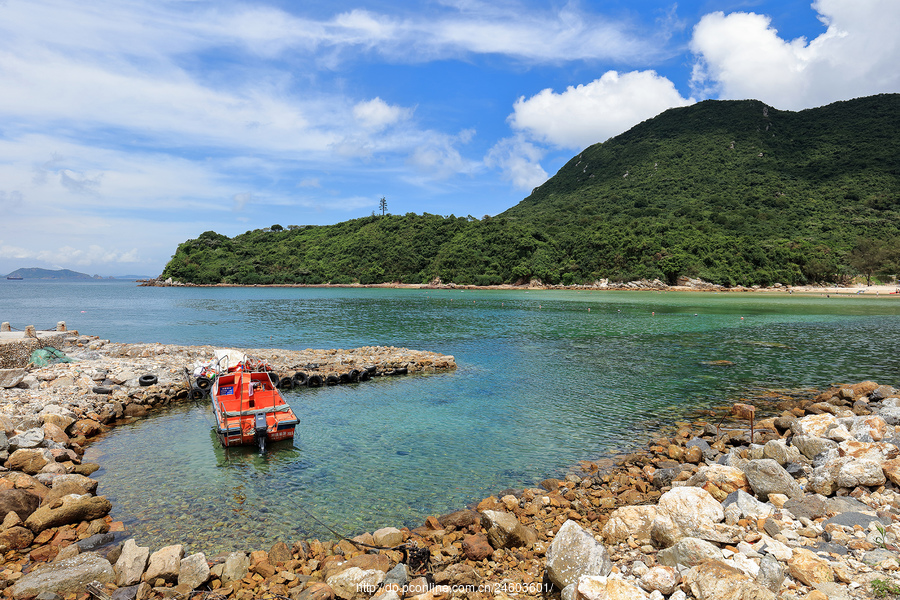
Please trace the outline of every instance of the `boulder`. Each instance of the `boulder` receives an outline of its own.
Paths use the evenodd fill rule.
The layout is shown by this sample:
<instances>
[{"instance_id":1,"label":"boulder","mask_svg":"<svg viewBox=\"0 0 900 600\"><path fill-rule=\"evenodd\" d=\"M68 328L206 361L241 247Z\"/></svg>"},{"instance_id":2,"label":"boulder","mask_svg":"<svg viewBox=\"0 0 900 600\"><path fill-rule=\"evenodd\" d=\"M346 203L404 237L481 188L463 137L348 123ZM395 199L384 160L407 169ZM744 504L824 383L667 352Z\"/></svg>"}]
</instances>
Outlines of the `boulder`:
<instances>
[{"instance_id":1,"label":"boulder","mask_svg":"<svg viewBox=\"0 0 900 600\"><path fill-rule=\"evenodd\" d=\"M19 449L32 449L42 446L45 438L44 431L40 428L31 428L17 435L10 437L8 441L9 449L13 451Z\"/></svg>"},{"instance_id":2,"label":"boulder","mask_svg":"<svg viewBox=\"0 0 900 600\"><path fill-rule=\"evenodd\" d=\"M112 507L110 501L104 496L94 496L70 494L48 505L41 506L28 517L25 522L27 527L36 533L49 528L84 521L88 521L100 518L109 513Z\"/></svg>"},{"instance_id":3,"label":"boulder","mask_svg":"<svg viewBox=\"0 0 900 600\"><path fill-rule=\"evenodd\" d=\"M179 586L184 586L192 590L206 583L210 577L210 570L205 555L202 552L191 555L181 560L177 581Z\"/></svg>"},{"instance_id":4,"label":"boulder","mask_svg":"<svg viewBox=\"0 0 900 600\"><path fill-rule=\"evenodd\" d=\"M898 457L900 450L893 444L885 442L864 442L856 440L846 440L838 444L838 452L841 457L853 457L851 458L874 460L880 462Z\"/></svg>"},{"instance_id":5,"label":"boulder","mask_svg":"<svg viewBox=\"0 0 900 600\"><path fill-rule=\"evenodd\" d=\"M605 576L610 573L612 566L611 561L605 547L594 539L592 535L573 521L568 520L561 526L554 539L548 552L546 564L547 576L558 588L562 589L571 584L575 584L581 576L588 575Z\"/></svg>"},{"instance_id":6,"label":"boulder","mask_svg":"<svg viewBox=\"0 0 900 600\"><path fill-rule=\"evenodd\" d=\"M273 544L268 553L268 559L271 564L282 564L294 559L290 549L285 542L280 541Z\"/></svg>"},{"instance_id":7,"label":"boulder","mask_svg":"<svg viewBox=\"0 0 900 600\"><path fill-rule=\"evenodd\" d=\"M814 459L821 454L826 453L830 450L837 449L838 445L835 441L819 437L811 436L795 436L792 441L792 445L796 447L804 456L810 460Z\"/></svg>"},{"instance_id":8,"label":"boulder","mask_svg":"<svg viewBox=\"0 0 900 600\"><path fill-rule=\"evenodd\" d=\"M520 523L514 514L500 511L486 510L482 512L482 527L487 531L488 541L495 548L506 548L532 545L537 539L537 534L533 529L526 527Z\"/></svg>"},{"instance_id":9,"label":"boulder","mask_svg":"<svg viewBox=\"0 0 900 600\"><path fill-rule=\"evenodd\" d=\"M482 534L473 534L465 537L462 542L462 549L467 558L474 561L479 561L491 556L493 552L493 548L488 541L486 535Z\"/></svg>"},{"instance_id":10,"label":"boulder","mask_svg":"<svg viewBox=\"0 0 900 600\"><path fill-rule=\"evenodd\" d=\"M13 388L20 384L27 374L26 369L16 368L11 369L0 369L0 388Z\"/></svg>"},{"instance_id":11,"label":"boulder","mask_svg":"<svg viewBox=\"0 0 900 600\"><path fill-rule=\"evenodd\" d=\"M387 527L376 530L373 534L375 545L383 547L395 547L401 545L403 542L403 534L399 529L392 527Z\"/></svg>"},{"instance_id":12,"label":"boulder","mask_svg":"<svg viewBox=\"0 0 900 600\"><path fill-rule=\"evenodd\" d=\"M665 566L654 566L641 576L639 584L643 589L649 592L658 591L663 595L668 596L674 592L678 584L678 575L673 567Z\"/></svg>"},{"instance_id":13,"label":"boulder","mask_svg":"<svg viewBox=\"0 0 900 600\"><path fill-rule=\"evenodd\" d=\"M784 569L778 559L770 554L764 554L760 560L759 569L756 578L756 583L778 594L785 579Z\"/></svg>"},{"instance_id":14,"label":"boulder","mask_svg":"<svg viewBox=\"0 0 900 600\"><path fill-rule=\"evenodd\" d=\"M36 596L43 592L51 592L64 596L71 593L82 593L87 584L93 581L104 583L112 582L115 576L112 565L104 558L97 554L90 552L57 562L46 564L23 576L11 589L11 595L15 600Z\"/></svg>"},{"instance_id":15,"label":"boulder","mask_svg":"<svg viewBox=\"0 0 900 600\"><path fill-rule=\"evenodd\" d=\"M722 560L722 552L717 546L705 540L692 537L685 537L669 548L661 550L657 556L658 562L662 565L670 567L681 565L692 567L703 563L708 560Z\"/></svg>"},{"instance_id":16,"label":"boulder","mask_svg":"<svg viewBox=\"0 0 900 600\"><path fill-rule=\"evenodd\" d=\"M128 539L124 544L120 555L114 566L114 570L116 575L116 585L120 587L130 586L139 583L146 567L150 552L149 547L139 547L133 539Z\"/></svg>"},{"instance_id":17,"label":"boulder","mask_svg":"<svg viewBox=\"0 0 900 600\"><path fill-rule=\"evenodd\" d=\"M385 572L378 570L364 570L357 567L352 567L328 578L326 583L333 591L335 596L347 600L353 600L369 598L375 593L385 576Z\"/></svg>"},{"instance_id":18,"label":"boulder","mask_svg":"<svg viewBox=\"0 0 900 600\"><path fill-rule=\"evenodd\" d=\"M61 427L51 423L45 423L42 427L45 439L64 445L67 445L70 441L69 437Z\"/></svg>"},{"instance_id":19,"label":"boulder","mask_svg":"<svg viewBox=\"0 0 900 600\"><path fill-rule=\"evenodd\" d=\"M624 506L613 511L603 529L602 534L607 543L612 544L627 540L629 537L633 537L634 541L639 544L646 544L651 542L650 532L652 524L657 515L657 507L653 505L639 505L637 506Z\"/></svg>"},{"instance_id":20,"label":"boulder","mask_svg":"<svg viewBox=\"0 0 900 600\"><path fill-rule=\"evenodd\" d=\"M146 581L153 581L160 578L170 582L174 582L178 579L181 561L184 555L183 547L179 544L164 547L150 555L149 560L149 564L146 571Z\"/></svg>"},{"instance_id":21,"label":"boulder","mask_svg":"<svg viewBox=\"0 0 900 600\"><path fill-rule=\"evenodd\" d=\"M767 501L769 494L779 493L788 496L789 498L801 496L803 492L801 487L785 469L774 460L770 459L750 460L745 466L743 470L753 491L761 501Z\"/></svg>"},{"instance_id":22,"label":"boulder","mask_svg":"<svg viewBox=\"0 0 900 600\"><path fill-rule=\"evenodd\" d=\"M0 532L0 555L10 550L18 550L26 548L31 545L34 539L33 533L28 528L17 525L8 528Z\"/></svg>"},{"instance_id":23,"label":"boulder","mask_svg":"<svg viewBox=\"0 0 900 600\"><path fill-rule=\"evenodd\" d=\"M834 574L829 562L810 551L804 548L795 548L792 558L787 563L791 575L795 579L809 586L813 586L817 583L834 582Z\"/></svg>"},{"instance_id":24,"label":"boulder","mask_svg":"<svg viewBox=\"0 0 900 600\"><path fill-rule=\"evenodd\" d=\"M702 467L692 476L687 480L686 485L705 489L713 493L706 485L710 483L714 485L726 495L731 493L739 489L746 491L750 491L748 481L744 473L739 469L729 466L716 464Z\"/></svg>"},{"instance_id":25,"label":"boulder","mask_svg":"<svg viewBox=\"0 0 900 600\"><path fill-rule=\"evenodd\" d=\"M618 575L611 576L583 576L576 582L574 590L574 597L579 600L647 600L651 597L645 592L630 582L624 580Z\"/></svg>"},{"instance_id":26,"label":"boulder","mask_svg":"<svg viewBox=\"0 0 900 600\"><path fill-rule=\"evenodd\" d=\"M24 448L13 451L6 462L6 467L12 471L19 471L33 475L39 473L43 467L50 463L55 462L50 451L44 448L33 448L27 449Z\"/></svg>"},{"instance_id":27,"label":"boulder","mask_svg":"<svg viewBox=\"0 0 900 600\"><path fill-rule=\"evenodd\" d=\"M678 487L662 495L657 504L658 513L651 526L651 537L654 544L661 548L669 547L684 537L699 537L702 533L714 530L715 524L724 520L724 508L709 492L701 488L689 487Z\"/></svg>"},{"instance_id":28,"label":"boulder","mask_svg":"<svg viewBox=\"0 0 900 600\"><path fill-rule=\"evenodd\" d=\"M21 489L0 489L0 519L5 518L8 513L13 512L17 513L19 519L25 520L39 507L41 500L38 496L28 491Z\"/></svg>"},{"instance_id":29,"label":"boulder","mask_svg":"<svg viewBox=\"0 0 900 600\"><path fill-rule=\"evenodd\" d=\"M49 413L42 415L43 425L51 424L57 426L65 432L75 421L74 417L63 414L53 413Z\"/></svg>"},{"instance_id":30,"label":"boulder","mask_svg":"<svg viewBox=\"0 0 900 600\"><path fill-rule=\"evenodd\" d=\"M73 474L60 475L54 478L50 489L56 489L65 486L70 483L74 483L76 484L87 493L91 494L95 493L98 485L98 481L83 475L73 473Z\"/></svg>"},{"instance_id":31,"label":"boulder","mask_svg":"<svg viewBox=\"0 0 900 600\"><path fill-rule=\"evenodd\" d=\"M782 438L777 440L770 440L763 446L763 454L764 458L769 458L776 461L778 464L783 466L792 462L798 462L801 454L799 450L793 446L789 446Z\"/></svg>"},{"instance_id":32,"label":"boulder","mask_svg":"<svg viewBox=\"0 0 900 600\"><path fill-rule=\"evenodd\" d=\"M442 527L447 528L463 529L471 525L480 523L481 518L479 513L472 510L466 509L440 516L438 520Z\"/></svg>"},{"instance_id":33,"label":"boulder","mask_svg":"<svg viewBox=\"0 0 900 600\"><path fill-rule=\"evenodd\" d=\"M248 556L241 552L232 552L226 558L220 579L224 585L232 581L236 581L241 579L249 573L250 561Z\"/></svg>"},{"instance_id":34,"label":"boulder","mask_svg":"<svg viewBox=\"0 0 900 600\"><path fill-rule=\"evenodd\" d=\"M721 561L708 561L698 566L693 567L684 575L684 582L697 600L775 600L776 596L772 591L758 584L739 569L730 566Z\"/></svg>"},{"instance_id":35,"label":"boulder","mask_svg":"<svg viewBox=\"0 0 900 600\"><path fill-rule=\"evenodd\" d=\"M734 505L740 510L741 517L752 519L758 519L771 515L774 511L774 507L769 504L761 502L751 495L742 490L737 490L728 496L723 503L724 508Z\"/></svg>"}]
</instances>

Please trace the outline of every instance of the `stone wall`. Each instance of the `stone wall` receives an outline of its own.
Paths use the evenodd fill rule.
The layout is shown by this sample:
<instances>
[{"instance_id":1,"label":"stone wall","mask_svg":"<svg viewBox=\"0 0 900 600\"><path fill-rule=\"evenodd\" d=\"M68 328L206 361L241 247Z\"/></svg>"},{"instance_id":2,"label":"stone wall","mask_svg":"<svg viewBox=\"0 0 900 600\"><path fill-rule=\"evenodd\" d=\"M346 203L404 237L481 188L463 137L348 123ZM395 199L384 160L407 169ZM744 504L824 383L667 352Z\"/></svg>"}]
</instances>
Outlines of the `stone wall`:
<instances>
[{"instance_id":1,"label":"stone wall","mask_svg":"<svg viewBox=\"0 0 900 600\"><path fill-rule=\"evenodd\" d=\"M22 368L28 364L31 354L34 350L48 346L61 347L68 336L77 335L77 332L68 331L48 334L39 334L39 338L25 338L0 342L0 368Z\"/></svg>"}]
</instances>

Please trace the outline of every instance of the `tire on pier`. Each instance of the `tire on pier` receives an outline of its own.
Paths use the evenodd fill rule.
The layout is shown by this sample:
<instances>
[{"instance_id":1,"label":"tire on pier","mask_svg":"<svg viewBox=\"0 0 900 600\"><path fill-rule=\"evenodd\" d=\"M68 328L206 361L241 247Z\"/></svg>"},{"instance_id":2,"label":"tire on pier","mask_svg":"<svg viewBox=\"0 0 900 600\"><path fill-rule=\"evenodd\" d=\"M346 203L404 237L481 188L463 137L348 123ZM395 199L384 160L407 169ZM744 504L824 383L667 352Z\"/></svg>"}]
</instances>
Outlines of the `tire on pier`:
<instances>
[{"instance_id":1,"label":"tire on pier","mask_svg":"<svg viewBox=\"0 0 900 600\"><path fill-rule=\"evenodd\" d=\"M363 370L359 373L358 380L361 382L370 381L371 379L371 375L368 370Z\"/></svg>"},{"instance_id":2,"label":"tire on pier","mask_svg":"<svg viewBox=\"0 0 900 600\"><path fill-rule=\"evenodd\" d=\"M212 382L209 378L201 376L197 378L195 383L196 387L200 389L205 392L209 392L212 386Z\"/></svg>"},{"instance_id":3,"label":"tire on pier","mask_svg":"<svg viewBox=\"0 0 900 600\"><path fill-rule=\"evenodd\" d=\"M336 385L340 382L339 378L334 375L328 375L325 379L325 384L328 386L332 386Z\"/></svg>"},{"instance_id":4,"label":"tire on pier","mask_svg":"<svg viewBox=\"0 0 900 600\"><path fill-rule=\"evenodd\" d=\"M192 400L198 400L202 399L206 395L204 391L197 386L191 388L189 396Z\"/></svg>"},{"instance_id":5,"label":"tire on pier","mask_svg":"<svg viewBox=\"0 0 900 600\"><path fill-rule=\"evenodd\" d=\"M277 388L284 390L292 390L294 386L293 378L289 376L287 376L280 378L277 384Z\"/></svg>"},{"instance_id":6,"label":"tire on pier","mask_svg":"<svg viewBox=\"0 0 900 600\"><path fill-rule=\"evenodd\" d=\"M156 375L150 374L146 374L139 377L138 383L141 387L145 387L150 386L155 384L159 381Z\"/></svg>"},{"instance_id":7,"label":"tire on pier","mask_svg":"<svg viewBox=\"0 0 900 600\"><path fill-rule=\"evenodd\" d=\"M365 369L369 374L370 375L375 375L377 371L377 366L375 365L371 365L373 366L366 367Z\"/></svg>"},{"instance_id":8,"label":"tire on pier","mask_svg":"<svg viewBox=\"0 0 900 600\"><path fill-rule=\"evenodd\" d=\"M348 373L342 373L338 376L340 384L345 384L350 383L350 378Z\"/></svg>"},{"instance_id":9,"label":"tire on pier","mask_svg":"<svg viewBox=\"0 0 900 600\"><path fill-rule=\"evenodd\" d=\"M348 378L351 383L355 383L359 382L360 378L360 371L356 369L352 369L348 374Z\"/></svg>"},{"instance_id":10,"label":"tire on pier","mask_svg":"<svg viewBox=\"0 0 900 600\"><path fill-rule=\"evenodd\" d=\"M294 387L302 387L307 385L309 377L305 372L299 371L294 374L292 378Z\"/></svg>"},{"instance_id":11,"label":"tire on pier","mask_svg":"<svg viewBox=\"0 0 900 600\"><path fill-rule=\"evenodd\" d=\"M323 379L321 375L314 374L308 377L307 384L310 387L321 387L323 384Z\"/></svg>"}]
</instances>

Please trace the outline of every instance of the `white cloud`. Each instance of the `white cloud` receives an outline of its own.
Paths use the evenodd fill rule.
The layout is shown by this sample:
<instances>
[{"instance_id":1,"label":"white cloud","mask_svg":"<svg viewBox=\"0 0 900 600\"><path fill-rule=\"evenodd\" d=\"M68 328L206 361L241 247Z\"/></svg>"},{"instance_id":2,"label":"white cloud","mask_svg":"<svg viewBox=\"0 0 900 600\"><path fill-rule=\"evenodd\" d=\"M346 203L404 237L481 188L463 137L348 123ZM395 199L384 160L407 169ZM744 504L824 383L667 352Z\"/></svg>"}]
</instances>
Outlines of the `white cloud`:
<instances>
[{"instance_id":1,"label":"white cloud","mask_svg":"<svg viewBox=\"0 0 900 600\"><path fill-rule=\"evenodd\" d=\"M540 162L544 155L543 150L518 135L500 140L489 152L485 159L485 164L490 167L500 169L505 179L512 182L517 189L529 191L545 182L548 178L546 171L541 167Z\"/></svg>"},{"instance_id":2,"label":"white cloud","mask_svg":"<svg viewBox=\"0 0 900 600\"><path fill-rule=\"evenodd\" d=\"M886 92L900 92L900 40L896 32L900 17L900 4L894 0L818 0L812 5L826 29L811 41L801 38L786 40L780 37L767 16L750 13L714 13L704 16L694 28L691 49L698 57L692 82L695 92L703 96L713 96L724 99L759 99L778 108L796 110L825 104L838 100Z\"/></svg>"},{"instance_id":3,"label":"white cloud","mask_svg":"<svg viewBox=\"0 0 900 600\"><path fill-rule=\"evenodd\" d=\"M625 131L637 123L652 117L669 108L691 104L694 100L683 98L670 80L660 76L653 71L638 71L622 74L610 70L600 78L587 84L568 87L565 92L559 93L547 88L528 99L521 97L514 103L514 112L509 119L513 128L524 132L536 139L559 147L579 150Z\"/></svg>"},{"instance_id":4,"label":"white cloud","mask_svg":"<svg viewBox=\"0 0 900 600\"><path fill-rule=\"evenodd\" d=\"M352 109L353 115L363 128L375 131L380 131L389 126L409 117L412 112L410 109L388 104L379 97L375 97L374 99L357 103Z\"/></svg>"}]
</instances>

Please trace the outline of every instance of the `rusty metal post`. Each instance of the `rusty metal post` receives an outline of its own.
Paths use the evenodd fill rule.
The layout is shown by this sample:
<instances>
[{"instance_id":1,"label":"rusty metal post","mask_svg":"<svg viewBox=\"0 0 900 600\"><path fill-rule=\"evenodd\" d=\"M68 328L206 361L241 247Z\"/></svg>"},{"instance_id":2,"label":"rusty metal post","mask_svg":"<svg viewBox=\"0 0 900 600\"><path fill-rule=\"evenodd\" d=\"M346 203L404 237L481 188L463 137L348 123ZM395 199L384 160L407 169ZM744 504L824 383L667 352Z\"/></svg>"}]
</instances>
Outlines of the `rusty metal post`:
<instances>
[{"instance_id":1,"label":"rusty metal post","mask_svg":"<svg viewBox=\"0 0 900 600\"><path fill-rule=\"evenodd\" d=\"M735 403L732 408L732 414L740 418L749 420L750 426L750 443L753 444L754 433L755 406L741 403Z\"/></svg>"}]
</instances>

